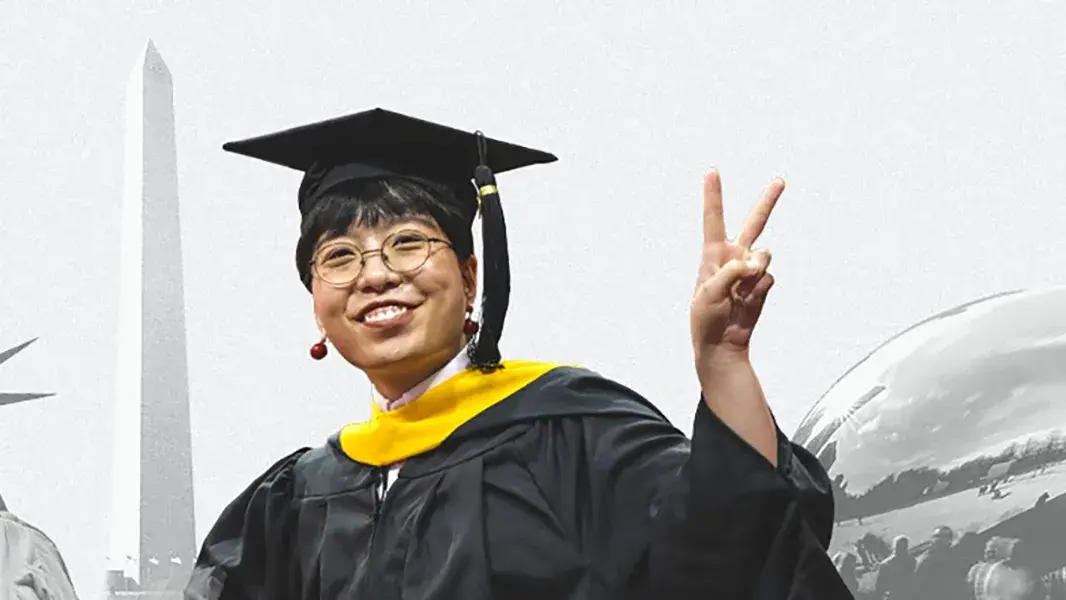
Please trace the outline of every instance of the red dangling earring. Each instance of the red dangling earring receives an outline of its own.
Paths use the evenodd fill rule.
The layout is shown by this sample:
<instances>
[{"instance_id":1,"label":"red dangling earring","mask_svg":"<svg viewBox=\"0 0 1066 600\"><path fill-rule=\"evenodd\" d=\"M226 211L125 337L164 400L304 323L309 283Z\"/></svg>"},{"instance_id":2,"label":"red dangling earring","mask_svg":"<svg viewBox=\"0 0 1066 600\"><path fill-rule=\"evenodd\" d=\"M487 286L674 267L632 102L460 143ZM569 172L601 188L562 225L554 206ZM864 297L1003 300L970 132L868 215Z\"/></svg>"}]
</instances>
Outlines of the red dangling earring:
<instances>
[{"instance_id":1,"label":"red dangling earring","mask_svg":"<svg viewBox=\"0 0 1066 600\"><path fill-rule=\"evenodd\" d=\"M323 336L322 340L312 346L309 353L314 360L322 360L328 353L328 349L325 343L327 337Z\"/></svg>"},{"instance_id":2,"label":"red dangling earring","mask_svg":"<svg viewBox=\"0 0 1066 600\"><path fill-rule=\"evenodd\" d=\"M472 308L467 310L467 316L463 327L463 331L466 336L471 337L476 334L479 330L479 324L470 317L473 311Z\"/></svg>"}]
</instances>

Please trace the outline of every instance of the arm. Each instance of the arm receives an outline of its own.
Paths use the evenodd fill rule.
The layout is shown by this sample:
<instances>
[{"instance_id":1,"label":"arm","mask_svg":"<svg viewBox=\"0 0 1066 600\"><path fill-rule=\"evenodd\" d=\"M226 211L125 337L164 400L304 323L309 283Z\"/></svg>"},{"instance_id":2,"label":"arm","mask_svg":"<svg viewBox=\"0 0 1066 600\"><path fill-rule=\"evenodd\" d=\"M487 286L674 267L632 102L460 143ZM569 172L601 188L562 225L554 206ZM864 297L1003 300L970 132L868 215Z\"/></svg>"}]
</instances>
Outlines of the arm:
<instances>
[{"instance_id":1,"label":"arm","mask_svg":"<svg viewBox=\"0 0 1066 600\"><path fill-rule=\"evenodd\" d=\"M564 436L576 442L556 446L559 453L584 452L586 480L579 489L587 490L586 515L591 515L593 535L581 544L603 580L619 578L648 597L783 600L851 598L826 553L833 524L833 503L827 473L810 453L794 445L774 426L776 450L780 458L776 467L720 419L702 400L698 405L691 442L662 416L609 416L581 419L581 433ZM646 405L646 401L630 392L629 402Z\"/></svg>"},{"instance_id":2,"label":"arm","mask_svg":"<svg viewBox=\"0 0 1066 600\"><path fill-rule=\"evenodd\" d=\"M712 518L705 528L686 529L682 537L709 547L716 528L739 536L735 546L746 551L735 554L730 571L747 575L736 580L746 595L755 592L757 598L786 598L793 594L829 597L839 581L842 594L844 588L826 552L833 528L834 506L828 474L812 454L790 442L777 425L746 352L736 354L697 356L697 371L703 392L694 427L690 477L693 497L692 514L680 522L701 522L699 506L735 505L725 528L715 525ZM806 580L807 591L795 588L799 579Z\"/></svg>"},{"instance_id":3,"label":"arm","mask_svg":"<svg viewBox=\"0 0 1066 600\"><path fill-rule=\"evenodd\" d=\"M725 424L767 460L773 466L777 466L779 461L779 432L758 378L745 353L725 359L712 355L708 358L698 357L696 363L698 378L701 384L702 396L708 408Z\"/></svg>"},{"instance_id":4,"label":"arm","mask_svg":"<svg viewBox=\"0 0 1066 600\"><path fill-rule=\"evenodd\" d=\"M826 552L833 526L833 502L827 474L811 453L790 443L785 435L774 425L778 463L776 467L710 410L704 401L697 408L690 454L673 491L666 498L663 510L653 525L649 551L649 578L652 589L669 589L690 594L718 593L723 598L767 600L846 599L851 598Z\"/></svg>"},{"instance_id":5,"label":"arm","mask_svg":"<svg viewBox=\"0 0 1066 600\"><path fill-rule=\"evenodd\" d=\"M292 546L288 527L293 489L293 465L307 450L301 449L277 463L255 481L230 504L225 508L206 538L184 594L185 600L280 600L297 596L288 594L290 585L288 551Z\"/></svg>"},{"instance_id":6,"label":"arm","mask_svg":"<svg viewBox=\"0 0 1066 600\"><path fill-rule=\"evenodd\" d=\"M852 598L825 552L832 528L833 504L827 474L810 454L791 444L778 429L748 358L751 337L774 281L768 271L770 252L753 249L786 185L776 178L756 205L734 241L726 238L720 176L714 169L704 179L703 246L690 318L695 365L703 394L696 416L691 454L654 525L648 560L650 589L738 599L783 600Z\"/></svg>"}]
</instances>

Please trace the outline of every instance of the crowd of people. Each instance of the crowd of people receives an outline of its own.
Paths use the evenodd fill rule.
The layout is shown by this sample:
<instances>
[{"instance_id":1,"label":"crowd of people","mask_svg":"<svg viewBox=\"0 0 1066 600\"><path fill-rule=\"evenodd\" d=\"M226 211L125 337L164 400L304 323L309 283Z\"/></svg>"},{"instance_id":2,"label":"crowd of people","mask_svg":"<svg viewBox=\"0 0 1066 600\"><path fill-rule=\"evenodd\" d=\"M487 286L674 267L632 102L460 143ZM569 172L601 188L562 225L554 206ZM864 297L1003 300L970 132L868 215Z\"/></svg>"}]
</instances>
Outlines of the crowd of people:
<instances>
[{"instance_id":1,"label":"crowd of people","mask_svg":"<svg viewBox=\"0 0 1066 600\"><path fill-rule=\"evenodd\" d=\"M981 544L982 536L972 533L964 534L957 539L951 527L939 526L924 550L915 553L907 536L894 537L889 556L864 569L862 565L870 559L862 551L837 553L834 558L836 566L857 600L1066 600L1066 566L1049 572L1039 566L1045 562L1040 555L1043 549L1023 538L991 536Z\"/></svg>"}]
</instances>

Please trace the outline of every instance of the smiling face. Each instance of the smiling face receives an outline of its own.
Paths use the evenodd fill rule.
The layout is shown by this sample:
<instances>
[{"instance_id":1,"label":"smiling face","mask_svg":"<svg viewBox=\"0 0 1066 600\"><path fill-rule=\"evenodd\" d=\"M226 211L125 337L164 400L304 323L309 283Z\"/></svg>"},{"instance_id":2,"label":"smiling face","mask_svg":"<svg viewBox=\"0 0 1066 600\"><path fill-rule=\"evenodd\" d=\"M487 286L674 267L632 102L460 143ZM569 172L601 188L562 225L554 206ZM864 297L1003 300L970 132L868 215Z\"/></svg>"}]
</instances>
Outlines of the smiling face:
<instances>
[{"instance_id":1,"label":"smiling face","mask_svg":"<svg viewBox=\"0 0 1066 600\"><path fill-rule=\"evenodd\" d=\"M379 251L386 243L394 247L420 235L427 238L450 241L438 225L429 217L412 217L369 226L354 225L345 235L322 240L318 247L320 257L336 256L332 251L339 247L350 257L359 251L366 252L361 270L352 283L338 287L316 276L312 283L315 316L326 337L347 361L365 372L385 396L398 396L443 366L461 350L464 342L463 327L467 312L475 300L477 263L473 255L461 261L448 243L430 242L428 259L416 270L401 273L389 268Z\"/></svg>"}]
</instances>

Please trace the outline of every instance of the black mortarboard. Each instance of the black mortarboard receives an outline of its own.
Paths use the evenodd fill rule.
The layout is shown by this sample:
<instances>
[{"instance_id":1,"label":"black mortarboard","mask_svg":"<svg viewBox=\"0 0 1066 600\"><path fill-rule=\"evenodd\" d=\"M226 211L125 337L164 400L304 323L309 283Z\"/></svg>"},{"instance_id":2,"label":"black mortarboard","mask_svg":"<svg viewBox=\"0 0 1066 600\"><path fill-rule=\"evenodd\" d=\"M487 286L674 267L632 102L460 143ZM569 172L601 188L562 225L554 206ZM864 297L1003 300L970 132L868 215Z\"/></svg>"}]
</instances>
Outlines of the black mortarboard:
<instances>
[{"instance_id":1,"label":"black mortarboard","mask_svg":"<svg viewBox=\"0 0 1066 600\"><path fill-rule=\"evenodd\" d=\"M226 143L225 150L305 172L298 194L300 213L306 216L319 198L343 182L391 177L402 177L442 185L457 192L461 199L474 199L469 182L474 179L482 222L483 248L483 286L480 327L473 354L474 362L480 366L494 366L500 359L498 346L509 301L510 277L505 222L493 174L532 165L554 162L557 158L549 153L487 138L479 132L467 132L385 110L379 108L244 140Z\"/></svg>"}]
</instances>

